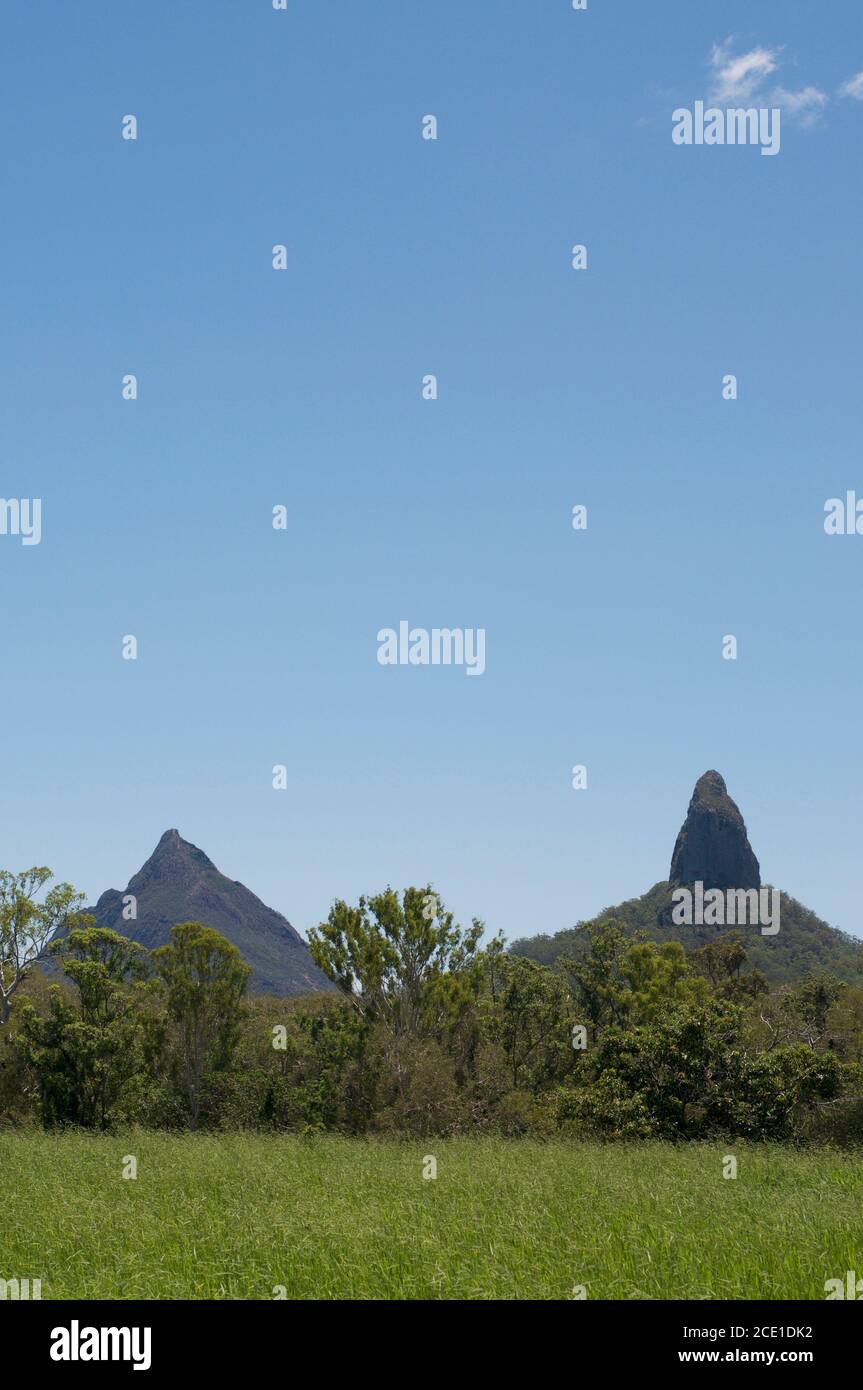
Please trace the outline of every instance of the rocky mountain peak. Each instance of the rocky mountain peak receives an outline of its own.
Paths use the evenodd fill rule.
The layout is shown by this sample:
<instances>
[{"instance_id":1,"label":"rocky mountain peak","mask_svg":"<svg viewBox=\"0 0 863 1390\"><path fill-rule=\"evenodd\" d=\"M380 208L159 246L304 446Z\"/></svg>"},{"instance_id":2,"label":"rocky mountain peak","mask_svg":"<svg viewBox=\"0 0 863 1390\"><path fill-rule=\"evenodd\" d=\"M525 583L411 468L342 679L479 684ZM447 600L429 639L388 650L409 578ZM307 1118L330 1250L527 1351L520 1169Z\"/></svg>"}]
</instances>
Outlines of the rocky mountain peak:
<instances>
[{"instance_id":1,"label":"rocky mountain peak","mask_svg":"<svg viewBox=\"0 0 863 1390\"><path fill-rule=\"evenodd\" d=\"M252 969L250 989L288 996L332 987L311 959L306 943L284 916L268 907L242 884L223 875L205 853L172 828L164 832L150 857L130 881L124 893L111 889L102 894L94 908L89 909L99 926L109 927L151 949L167 943L172 925L186 921L198 921L220 932L237 947ZM134 898L134 917L128 917L128 897Z\"/></svg>"},{"instance_id":2,"label":"rocky mountain peak","mask_svg":"<svg viewBox=\"0 0 863 1390\"><path fill-rule=\"evenodd\" d=\"M673 852L669 877L673 885L690 885L698 881L704 882L705 889L748 889L761 887L760 866L750 846L744 821L739 809L728 793L724 778L716 770L708 770L697 780L690 802L686 818L678 835Z\"/></svg>"}]
</instances>

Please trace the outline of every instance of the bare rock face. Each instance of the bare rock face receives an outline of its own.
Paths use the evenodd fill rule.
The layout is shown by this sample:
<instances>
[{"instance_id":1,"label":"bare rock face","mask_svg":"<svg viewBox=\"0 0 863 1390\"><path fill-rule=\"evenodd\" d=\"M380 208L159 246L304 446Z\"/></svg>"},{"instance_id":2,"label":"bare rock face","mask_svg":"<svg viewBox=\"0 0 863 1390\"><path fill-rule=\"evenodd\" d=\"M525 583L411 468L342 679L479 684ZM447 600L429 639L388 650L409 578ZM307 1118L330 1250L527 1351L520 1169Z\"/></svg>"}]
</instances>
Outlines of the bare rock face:
<instances>
[{"instance_id":1,"label":"bare rock face","mask_svg":"<svg viewBox=\"0 0 863 1390\"><path fill-rule=\"evenodd\" d=\"M712 769L704 773L697 781L684 823L678 835L673 853L669 877L674 886L689 886L698 881L703 882L705 889L748 889L761 887L760 866L750 846L744 821L738 807L729 795L723 777Z\"/></svg>"}]
</instances>

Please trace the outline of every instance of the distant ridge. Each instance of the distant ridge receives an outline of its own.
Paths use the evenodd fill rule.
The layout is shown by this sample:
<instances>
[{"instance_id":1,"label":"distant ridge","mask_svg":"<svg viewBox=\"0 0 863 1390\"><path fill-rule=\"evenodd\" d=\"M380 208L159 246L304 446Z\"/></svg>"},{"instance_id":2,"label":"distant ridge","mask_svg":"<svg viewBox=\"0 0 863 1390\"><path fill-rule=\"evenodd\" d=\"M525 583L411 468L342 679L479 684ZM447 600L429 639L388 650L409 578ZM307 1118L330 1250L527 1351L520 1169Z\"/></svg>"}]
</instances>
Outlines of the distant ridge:
<instances>
[{"instance_id":1,"label":"distant ridge","mask_svg":"<svg viewBox=\"0 0 863 1390\"><path fill-rule=\"evenodd\" d=\"M225 877L202 850L182 838L176 828L163 833L151 856L122 892L111 888L101 895L95 907L86 910L95 917L97 926L110 928L150 949L167 943L172 925L185 921L199 921L221 933L236 946L251 969L250 988L253 992L290 996L333 988L330 982L314 963L302 937L281 914L268 907L242 884ZM136 920L123 919L123 898L129 894L136 898Z\"/></svg>"}]
</instances>

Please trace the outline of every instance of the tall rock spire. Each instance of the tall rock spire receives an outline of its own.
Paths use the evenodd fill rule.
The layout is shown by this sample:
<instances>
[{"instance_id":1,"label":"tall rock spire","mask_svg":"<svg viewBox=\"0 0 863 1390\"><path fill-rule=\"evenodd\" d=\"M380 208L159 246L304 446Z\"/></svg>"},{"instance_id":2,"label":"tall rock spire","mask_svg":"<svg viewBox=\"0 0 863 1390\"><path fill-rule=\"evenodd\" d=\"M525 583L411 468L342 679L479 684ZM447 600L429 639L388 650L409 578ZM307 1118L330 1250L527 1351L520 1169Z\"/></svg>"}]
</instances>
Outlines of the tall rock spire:
<instances>
[{"instance_id":1,"label":"tall rock spire","mask_svg":"<svg viewBox=\"0 0 863 1390\"><path fill-rule=\"evenodd\" d=\"M716 770L709 770L698 779L673 851L669 877L672 884L680 886L702 881L706 889L740 889L761 888L760 866L750 846L743 817L728 793L724 779Z\"/></svg>"}]
</instances>

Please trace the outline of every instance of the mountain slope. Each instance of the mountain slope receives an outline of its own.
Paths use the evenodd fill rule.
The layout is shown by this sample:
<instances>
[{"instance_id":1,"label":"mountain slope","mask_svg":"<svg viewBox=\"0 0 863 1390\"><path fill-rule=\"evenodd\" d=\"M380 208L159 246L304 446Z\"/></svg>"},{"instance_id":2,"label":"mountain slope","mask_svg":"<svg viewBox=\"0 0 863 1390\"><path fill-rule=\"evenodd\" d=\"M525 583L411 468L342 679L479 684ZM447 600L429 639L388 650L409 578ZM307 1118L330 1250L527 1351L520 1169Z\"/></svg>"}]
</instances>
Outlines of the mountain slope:
<instances>
[{"instance_id":1,"label":"mountain slope","mask_svg":"<svg viewBox=\"0 0 863 1390\"><path fill-rule=\"evenodd\" d=\"M86 910L95 917L97 926L108 927L150 949L168 942L171 926L184 921L199 921L221 933L236 946L251 969L250 990L286 996L333 988L313 962L305 942L284 917L261 902L248 888L222 874L203 851L181 838L176 829L165 831L150 858L130 881L124 893L112 888L101 895L95 907ZM136 899L136 919L124 920L124 899L130 895Z\"/></svg>"},{"instance_id":2,"label":"mountain slope","mask_svg":"<svg viewBox=\"0 0 863 1390\"><path fill-rule=\"evenodd\" d=\"M745 944L749 965L759 968L773 985L798 982L811 972L825 970L850 983L863 983L863 943L830 925L787 894L781 893L781 921L779 934L772 936L762 936L758 927L746 925L719 929L708 926L674 926L670 917L672 884L662 880L642 896L602 910L593 921L615 919L630 931L641 931L646 938L659 944L676 939L690 952L716 939L721 931L737 931ZM556 933L515 940L509 946L510 951L550 965L560 956L582 957L589 945L584 922L573 927Z\"/></svg>"},{"instance_id":3,"label":"mountain slope","mask_svg":"<svg viewBox=\"0 0 863 1390\"><path fill-rule=\"evenodd\" d=\"M749 964L761 970L773 985L798 981L811 972L825 970L848 982L863 983L863 943L826 923L792 897L781 892L780 929L775 935L763 935L758 925L675 925L672 920L672 890L702 882L704 890L757 889L761 887L760 865L750 846L744 820L719 773L712 769L699 778L674 847L668 880L658 882L645 895L602 910L594 921L614 918L630 931L639 931L658 944L676 939L689 951L702 947L725 931L737 931L746 946ZM518 939L509 946L510 951L551 965L561 954L579 958L589 947L584 922L555 934Z\"/></svg>"}]
</instances>

